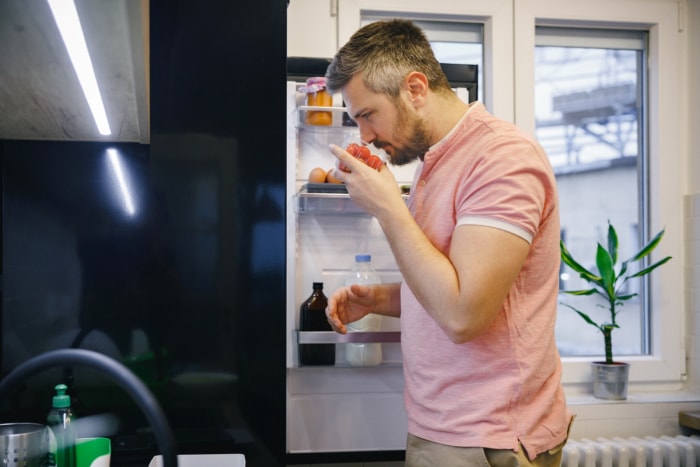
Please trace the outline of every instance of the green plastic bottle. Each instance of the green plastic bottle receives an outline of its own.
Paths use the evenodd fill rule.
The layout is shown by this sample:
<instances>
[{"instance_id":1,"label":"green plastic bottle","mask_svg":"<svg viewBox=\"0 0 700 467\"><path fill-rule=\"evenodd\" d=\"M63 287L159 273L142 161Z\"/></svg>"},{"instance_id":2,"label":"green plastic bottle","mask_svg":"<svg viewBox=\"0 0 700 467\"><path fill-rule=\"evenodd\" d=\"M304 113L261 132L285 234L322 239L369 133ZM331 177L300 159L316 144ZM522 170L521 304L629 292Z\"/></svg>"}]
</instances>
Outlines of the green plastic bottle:
<instances>
[{"instance_id":1,"label":"green plastic bottle","mask_svg":"<svg viewBox=\"0 0 700 467\"><path fill-rule=\"evenodd\" d=\"M71 397L66 392L68 387L64 384L60 384L55 386L56 393L53 397L52 404L52 408L47 417L47 423L52 432L55 443L50 450L53 456L49 456L49 465L54 465L58 467L76 467L76 435L73 414L71 410Z\"/></svg>"}]
</instances>

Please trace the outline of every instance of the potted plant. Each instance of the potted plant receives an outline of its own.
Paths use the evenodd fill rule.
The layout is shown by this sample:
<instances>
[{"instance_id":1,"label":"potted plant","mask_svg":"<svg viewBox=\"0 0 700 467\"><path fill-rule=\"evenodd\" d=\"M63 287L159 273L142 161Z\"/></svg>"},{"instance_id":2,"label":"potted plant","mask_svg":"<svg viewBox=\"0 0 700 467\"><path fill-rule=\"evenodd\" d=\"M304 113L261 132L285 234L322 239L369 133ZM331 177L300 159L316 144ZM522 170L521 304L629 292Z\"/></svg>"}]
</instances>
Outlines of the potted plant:
<instances>
[{"instance_id":1,"label":"potted plant","mask_svg":"<svg viewBox=\"0 0 700 467\"><path fill-rule=\"evenodd\" d=\"M562 303L583 318L585 322L595 327L603 334L605 347L605 362L592 362L594 396L603 399L626 400L629 364L614 361L612 349L612 330L619 328L617 317L621 307L628 300L634 297L638 293L626 293L624 286L629 280L647 275L670 260L670 255L635 272L629 270L628 266L645 258L657 247L664 235L665 229L657 233L652 239L630 258L618 264L618 236L612 224L608 221L607 248L598 243L596 253L596 262L597 272L588 270L572 257L563 241L560 241L561 260L577 273L580 277L592 286L591 288L563 292L572 295L581 296L600 295L607 304L598 306L608 309L610 321L602 323L595 322L589 315L566 303Z\"/></svg>"}]
</instances>

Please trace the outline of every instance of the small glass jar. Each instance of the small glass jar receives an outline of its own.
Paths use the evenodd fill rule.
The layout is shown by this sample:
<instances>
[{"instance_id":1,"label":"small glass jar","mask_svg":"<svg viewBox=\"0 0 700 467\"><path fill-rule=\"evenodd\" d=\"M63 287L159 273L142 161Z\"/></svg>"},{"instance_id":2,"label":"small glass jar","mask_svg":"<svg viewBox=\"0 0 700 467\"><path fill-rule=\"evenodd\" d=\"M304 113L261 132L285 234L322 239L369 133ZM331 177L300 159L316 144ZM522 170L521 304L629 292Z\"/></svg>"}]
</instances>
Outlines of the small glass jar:
<instances>
[{"instance_id":1,"label":"small glass jar","mask_svg":"<svg viewBox=\"0 0 700 467\"><path fill-rule=\"evenodd\" d=\"M332 107L332 97L326 89L326 81L325 77L315 77L307 79L306 86L299 90L306 93L306 105L316 107ZM328 111L306 110L305 123L309 125L323 125L327 126L332 124L332 112Z\"/></svg>"}]
</instances>

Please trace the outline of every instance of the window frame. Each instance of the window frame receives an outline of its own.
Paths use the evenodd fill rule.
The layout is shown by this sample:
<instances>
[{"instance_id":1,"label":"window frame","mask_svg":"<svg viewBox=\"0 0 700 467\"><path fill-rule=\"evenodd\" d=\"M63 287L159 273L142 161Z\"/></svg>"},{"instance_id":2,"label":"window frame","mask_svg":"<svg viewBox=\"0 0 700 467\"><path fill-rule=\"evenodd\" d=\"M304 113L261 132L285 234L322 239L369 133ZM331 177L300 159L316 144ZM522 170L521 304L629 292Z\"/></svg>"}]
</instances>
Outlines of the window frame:
<instances>
[{"instance_id":1,"label":"window frame","mask_svg":"<svg viewBox=\"0 0 700 467\"><path fill-rule=\"evenodd\" d=\"M534 135L535 124L534 77L535 26L578 27L620 29L644 29L649 32L647 113L648 119L646 126L648 150L647 181L648 185L648 229L654 232L665 226L667 235L652 256L657 259L669 254L675 258L651 275L649 295L651 347L649 355L625 356L624 360L631 363L630 387L634 389L655 390L672 390L681 388L685 372L684 325L683 234L683 213L682 170L683 166L681 88L677 80L681 73L681 38L678 32L678 3L666 0L634 2L634 8L625 0L590 0L584 4L558 0L519 0L514 3L514 16L519 19L514 25L515 92L516 104L515 123ZM589 380L591 358L587 357L566 357L562 359L564 367L562 382L572 388Z\"/></svg>"},{"instance_id":2,"label":"window frame","mask_svg":"<svg viewBox=\"0 0 700 467\"><path fill-rule=\"evenodd\" d=\"M687 166L682 144L685 128L682 111L682 58L683 49L679 32L677 0L590 0L584 3L572 0L495 0L491 2L436 0L426 3L419 0L344 0L338 3L338 43L343 45L358 28L363 14L382 14L393 11L397 16L416 16L428 19L447 19L477 21L484 23L484 104L496 116L515 123L525 131L534 134L535 127L534 76L535 26L578 27L620 29L630 28L649 30L647 120L649 230L656 231L666 226L666 238L653 254L654 259L670 254L674 259L652 274L650 288L650 309L651 354L625 357L625 361L631 363L630 390L669 391L681 389L685 375L685 306L683 266L683 168ZM564 369L562 379L568 394L588 393L590 381L590 357L566 357L562 359Z\"/></svg>"}]
</instances>

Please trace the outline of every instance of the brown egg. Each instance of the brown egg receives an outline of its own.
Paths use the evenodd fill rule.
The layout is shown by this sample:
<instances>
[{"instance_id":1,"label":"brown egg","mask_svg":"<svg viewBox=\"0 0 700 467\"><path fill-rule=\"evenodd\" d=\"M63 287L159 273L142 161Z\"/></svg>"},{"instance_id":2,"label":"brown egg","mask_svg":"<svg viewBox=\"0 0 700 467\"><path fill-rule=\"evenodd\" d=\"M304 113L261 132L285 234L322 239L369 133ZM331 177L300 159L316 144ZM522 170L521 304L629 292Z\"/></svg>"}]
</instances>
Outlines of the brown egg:
<instances>
[{"instance_id":1,"label":"brown egg","mask_svg":"<svg viewBox=\"0 0 700 467\"><path fill-rule=\"evenodd\" d=\"M309 183L324 183L326 180L326 171L321 168L317 167L315 168L314 168L310 171L308 179Z\"/></svg>"},{"instance_id":2,"label":"brown egg","mask_svg":"<svg viewBox=\"0 0 700 467\"><path fill-rule=\"evenodd\" d=\"M327 172L325 181L328 183L341 184L343 183L333 175L333 169L331 169Z\"/></svg>"}]
</instances>

